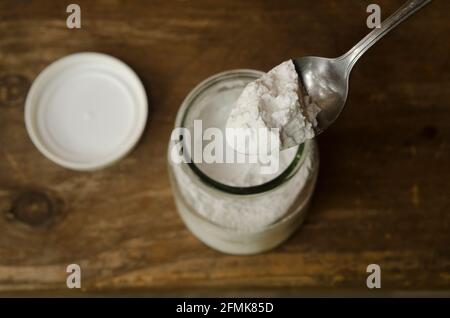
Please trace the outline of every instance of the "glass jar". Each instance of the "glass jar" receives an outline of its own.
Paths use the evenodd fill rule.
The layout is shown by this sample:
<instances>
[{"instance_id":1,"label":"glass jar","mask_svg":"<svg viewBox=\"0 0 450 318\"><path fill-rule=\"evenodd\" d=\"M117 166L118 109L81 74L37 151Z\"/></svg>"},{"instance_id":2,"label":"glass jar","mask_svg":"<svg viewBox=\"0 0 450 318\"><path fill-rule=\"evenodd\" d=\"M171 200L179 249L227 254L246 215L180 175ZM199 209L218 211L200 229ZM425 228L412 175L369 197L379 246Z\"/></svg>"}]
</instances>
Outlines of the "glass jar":
<instances>
[{"instance_id":1,"label":"glass jar","mask_svg":"<svg viewBox=\"0 0 450 318\"><path fill-rule=\"evenodd\" d=\"M171 152L180 140L172 137L169 144L168 169L176 206L180 216L191 232L207 245L222 252L232 254L254 254L269 250L277 246L290 237L303 221L314 190L318 172L319 159L316 141L311 139L295 149L291 149L292 155L273 178L262 183L250 186L237 185L222 182L192 162L175 163L171 158ZM194 120L202 119L207 113L216 114L212 125L224 126L232 106L246 85L261 76L262 72L251 70L234 70L218 74L207 79L194 88L184 100L176 117L175 128L191 128Z\"/></svg>"}]
</instances>

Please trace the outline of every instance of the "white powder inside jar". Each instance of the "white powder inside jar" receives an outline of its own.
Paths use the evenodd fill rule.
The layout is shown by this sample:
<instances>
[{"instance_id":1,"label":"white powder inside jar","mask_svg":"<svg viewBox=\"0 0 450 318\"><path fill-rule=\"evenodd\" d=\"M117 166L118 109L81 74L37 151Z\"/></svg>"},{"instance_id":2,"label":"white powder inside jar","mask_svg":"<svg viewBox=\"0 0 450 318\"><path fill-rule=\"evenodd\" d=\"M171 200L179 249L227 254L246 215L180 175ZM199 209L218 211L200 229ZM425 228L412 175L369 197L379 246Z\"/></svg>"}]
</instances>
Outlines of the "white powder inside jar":
<instances>
[{"instance_id":1,"label":"white powder inside jar","mask_svg":"<svg viewBox=\"0 0 450 318\"><path fill-rule=\"evenodd\" d=\"M190 176L180 169L175 169L175 176L181 186L180 189L187 203L194 208L196 212L212 222L226 228L250 233L259 231L276 222L285 216L304 188L308 180L313 177L312 171L317 163L315 148L308 156L300 169L293 177L280 187L262 194L250 195L234 195L221 193L217 190L213 190L207 187L200 187L192 180ZM300 203L305 204L309 197L302 199ZM301 205L297 208L303 208Z\"/></svg>"},{"instance_id":2,"label":"white powder inside jar","mask_svg":"<svg viewBox=\"0 0 450 318\"><path fill-rule=\"evenodd\" d=\"M317 124L316 117L320 109L316 104L312 103L308 96L303 96L301 90L297 72L291 59L282 63L271 70L260 78L252 82L247 85L237 101L235 106L231 112L227 122L227 128L242 129L250 137L250 141L254 143L267 143L267 140L259 140L257 133L263 129L278 128L277 140L281 149L285 149L302 143L314 137L314 128ZM237 145L237 150L246 153L252 153L247 145Z\"/></svg>"}]
</instances>

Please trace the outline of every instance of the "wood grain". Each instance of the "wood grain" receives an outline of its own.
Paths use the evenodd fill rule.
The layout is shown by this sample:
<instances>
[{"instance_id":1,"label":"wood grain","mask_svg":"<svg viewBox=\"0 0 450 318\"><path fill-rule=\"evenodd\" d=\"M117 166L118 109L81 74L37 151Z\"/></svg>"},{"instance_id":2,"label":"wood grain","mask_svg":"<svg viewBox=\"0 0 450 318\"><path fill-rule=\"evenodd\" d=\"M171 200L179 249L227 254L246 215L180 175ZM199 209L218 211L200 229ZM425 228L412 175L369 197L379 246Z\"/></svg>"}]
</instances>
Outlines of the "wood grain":
<instances>
[{"instance_id":1,"label":"wood grain","mask_svg":"<svg viewBox=\"0 0 450 318\"><path fill-rule=\"evenodd\" d=\"M264 293L268 295L328 292L373 293L365 287L366 265L377 262L382 268L382 292L408 291L425 292L450 292L450 109L449 24L450 1L435 1L391 33L364 56L353 72L348 105L338 122L319 138L321 168L317 190L306 224L287 243L271 252L256 256L242 257L224 255L206 247L190 234L176 213L166 170L166 147L178 107L189 91L203 79L220 71L237 68L269 69L283 60L302 55L336 56L344 52L367 33L365 7L373 1L316 0L262 1L199 0L191 1L78 1L82 9L82 30L70 30L65 27L65 3L52 1L7 1L0 1L0 293L51 295L87 293L216 294ZM151 111L146 131L136 149L122 161L107 169L90 173L68 171L45 159L33 146L26 133L23 120L24 100L31 82L49 63L68 54L81 51L98 51L113 55L125 61L138 73L148 91ZM81 291L67 290L65 267L71 263L79 263L83 271ZM403 0L378 0L385 16L402 4Z\"/></svg>"}]
</instances>

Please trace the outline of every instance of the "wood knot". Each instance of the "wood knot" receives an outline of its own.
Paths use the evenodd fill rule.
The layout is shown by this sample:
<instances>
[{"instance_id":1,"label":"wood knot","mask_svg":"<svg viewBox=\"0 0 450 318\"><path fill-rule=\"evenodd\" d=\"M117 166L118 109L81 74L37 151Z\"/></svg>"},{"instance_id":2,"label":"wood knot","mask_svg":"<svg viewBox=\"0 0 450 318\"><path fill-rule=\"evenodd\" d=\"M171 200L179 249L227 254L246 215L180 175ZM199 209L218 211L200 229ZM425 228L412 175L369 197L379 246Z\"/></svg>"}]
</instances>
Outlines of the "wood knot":
<instances>
[{"instance_id":1,"label":"wood knot","mask_svg":"<svg viewBox=\"0 0 450 318\"><path fill-rule=\"evenodd\" d=\"M28 80L25 76L13 74L7 75L0 75L0 107L6 106L21 105L24 103L26 94L30 85Z\"/></svg>"},{"instance_id":2,"label":"wood knot","mask_svg":"<svg viewBox=\"0 0 450 318\"><path fill-rule=\"evenodd\" d=\"M432 125L428 125L424 127L423 128L421 133L424 138L428 140L432 140L435 139L438 134L438 128Z\"/></svg>"},{"instance_id":3,"label":"wood knot","mask_svg":"<svg viewBox=\"0 0 450 318\"><path fill-rule=\"evenodd\" d=\"M47 225L53 218L55 214L55 210L51 200L46 194L39 192L31 191L29 192L25 192L19 195L17 199L13 203L11 213L14 218L18 220L31 226L40 226Z\"/></svg>"}]
</instances>

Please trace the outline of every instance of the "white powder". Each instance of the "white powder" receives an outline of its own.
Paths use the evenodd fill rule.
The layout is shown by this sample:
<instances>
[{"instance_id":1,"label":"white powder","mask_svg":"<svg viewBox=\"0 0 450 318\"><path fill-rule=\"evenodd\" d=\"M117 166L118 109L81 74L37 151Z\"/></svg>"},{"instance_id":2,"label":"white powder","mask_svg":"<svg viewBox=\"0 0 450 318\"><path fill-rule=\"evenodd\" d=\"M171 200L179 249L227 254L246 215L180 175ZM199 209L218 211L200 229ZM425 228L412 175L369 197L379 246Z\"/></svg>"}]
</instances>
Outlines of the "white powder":
<instances>
[{"instance_id":1,"label":"white powder","mask_svg":"<svg viewBox=\"0 0 450 318\"><path fill-rule=\"evenodd\" d=\"M317 114L321 110L306 95L304 99L300 88L298 75L291 59L277 66L257 80L248 84L240 96L227 121L227 128L236 128L245 129L245 133L250 136L250 142L267 142L266 140L257 140L257 131L263 129L277 128L280 131L276 137L281 149L285 149L302 143L314 137L314 128L317 123L315 119ZM248 145L238 145L238 150L247 153L251 153L248 148L239 149Z\"/></svg>"},{"instance_id":2,"label":"white powder","mask_svg":"<svg viewBox=\"0 0 450 318\"><path fill-rule=\"evenodd\" d=\"M309 180L312 180L317 166L317 154L314 142L305 145L306 157L303 164L295 175L283 184L270 191L255 195L232 195L210 187L199 182L198 178L185 164L173 165L173 171L181 192L186 202L198 213L214 223L224 227L242 232L257 232L281 219L288 213ZM269 175L261 174L261 163L216 163L208 164L204 163L196 164L199 169L205 174L216 181L229 186L248 187L259 185L268 182L283 173L293 160L298 152L298 146L281 152L279 168L274 174ZM204 96L197 97L195 107L191 108L189 119L202 119L204 130L210 127L215 127L224 131L227 119L245 85L242 81L229 79L225 82L217 84L209 89L209 93ZM236 151L224 143L225 151ZM191 129L191 123L186 122L186 128ZM306 120L302 119L306 127ZM292 86L292 91L296 90ZM280 118L285 116L280 114Z\"/></svg>"},{"instance_id":3,"label":"white powder","mask_svg":"<svg viewBox=\"0 0 450 318\"><path fill-rule=\"evenodd\" d=\"M281 186L265 193L257 195L242 195L238 196L223 193L205 186L200 186L192 180L192 177L177 167L175 167L175 177L180 185L180 190L188 204L194 208L196 212L214 223L224 227L242 232L254 233L263 229L279 220L287 214L289 210L305 187L307 181L311 182L315 178L314 171L317 167L317 155L314 144L310 152L299 171L289 180ZM305 204L311 193L309 192L307 197L303 198L298 204Z\"/></svg>"}]
</instances>

